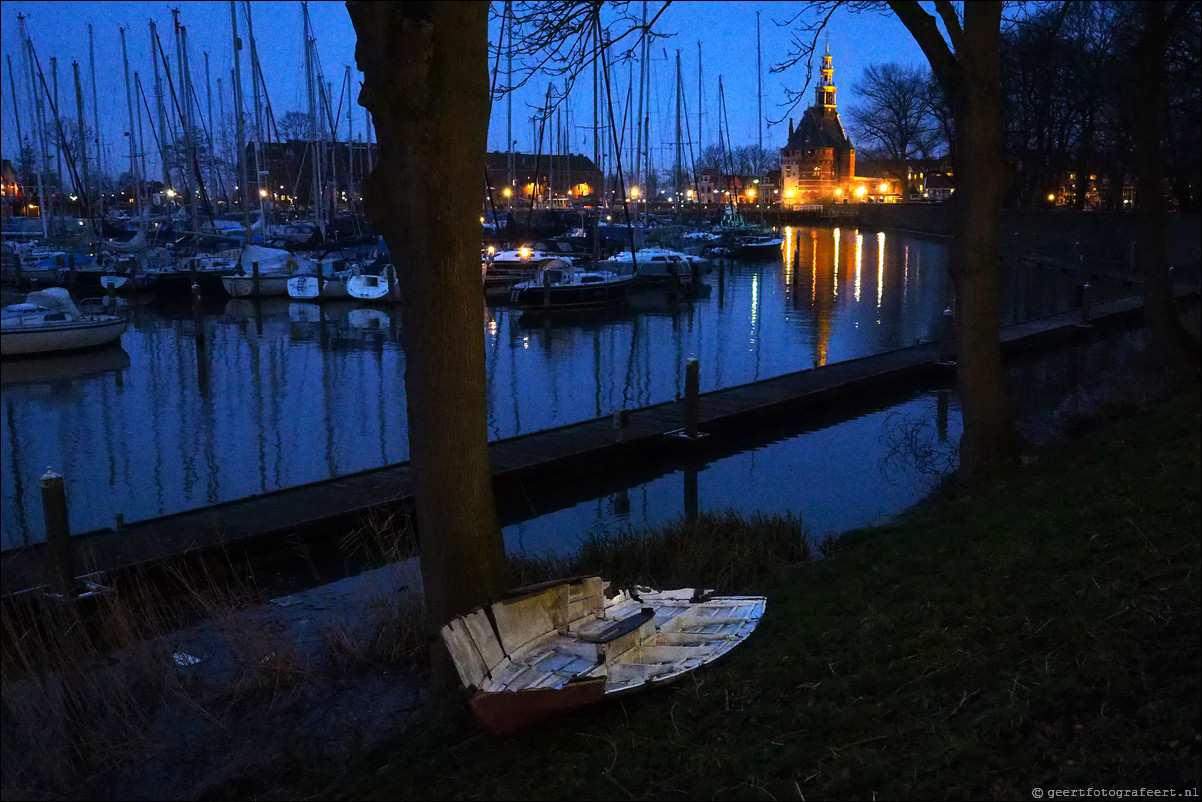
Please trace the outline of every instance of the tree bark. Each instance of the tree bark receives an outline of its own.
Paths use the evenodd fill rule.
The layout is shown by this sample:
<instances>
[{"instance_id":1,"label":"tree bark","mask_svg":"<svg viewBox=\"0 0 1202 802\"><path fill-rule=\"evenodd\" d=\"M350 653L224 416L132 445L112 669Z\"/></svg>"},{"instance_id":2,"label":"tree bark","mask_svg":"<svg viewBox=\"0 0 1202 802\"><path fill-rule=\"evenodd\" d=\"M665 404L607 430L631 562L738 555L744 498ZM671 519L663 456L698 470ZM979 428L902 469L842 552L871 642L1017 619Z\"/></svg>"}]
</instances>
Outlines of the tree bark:
<instances>
[{"instance_id":1,"label":"tree bark","mask_svg":"<svg viewBox=\"0 0 1202 802\"><path fill-rule=\"evenodd\" d=\"M965 478L1015 460L1021 448L1004 379L998 331L1000 325L998 275L1002 204L1011 179L1002 141L999 64L1001 2L965 2L963 29L947 6L940 9L952 45L948 47L933 18L915 2L895 0L889 4L925 53L948 99L955 122L954 168L956 187L952 200L955 231L950 270L956 297L957 386L962 406L963 432L960 447L960 475Z\"/></svg>"},{"instance_id":2,"label":"tree bark","mask_svg":"<svg viewBox=\"0 0 1202 802\"><path fill-rule=\"evenodd\" d=\"M494 505L486 430L485 356L479 246L479 219L489 114L487 2L369 2L354 0L346 4L357 35L356 60L365 77L358 103L370 110L377 133L379 158L365 186L365 212L389 244L402 300L402 323L410 453L427 618L433 632L451 618L484 602L504 585L504 549Z\"/></svg>"},{"instance_id":3,"label":"tree bark","mask_svg":"<svg viewBox=\"0 0 1202 802\"><path fill-rule=\"evenodd\" d=\"M1144 317L1157 351L1163 354L1171 368L1182 375L1198 375L1202 351L1179 317L1175 303L1166 247L1166 206L1164 196L1164 168L1160 146L1164 119L1165 70L1164 55L1168 45L1169 27L1164 0L1151 0L1142 4L1143 25L1134 52L1142 124L1135 126L1137 254L1145 280Z\"/></svg>"}]
</instances>

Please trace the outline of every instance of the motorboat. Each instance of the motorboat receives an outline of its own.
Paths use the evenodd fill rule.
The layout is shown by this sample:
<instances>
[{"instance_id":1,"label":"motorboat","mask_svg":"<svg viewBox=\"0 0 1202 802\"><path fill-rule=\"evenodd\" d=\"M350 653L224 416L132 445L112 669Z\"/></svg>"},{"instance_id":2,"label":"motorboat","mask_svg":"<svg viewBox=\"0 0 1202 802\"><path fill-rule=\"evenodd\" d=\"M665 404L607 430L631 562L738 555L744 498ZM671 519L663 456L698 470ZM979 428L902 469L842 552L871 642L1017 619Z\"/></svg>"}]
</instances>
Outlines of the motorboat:
<instances>
[{"instance_id":1,"label":"motorboat","mask_svg":"<svg viewBox=\"0 0 1202 802\"><path fill-rule=\"evenodd\" d=\"M491 246L484 252L482 260L483 289L486 296L506 296L515 284L532 279L539 267L551 260L559 260L574 264L583 263L585 255L575 251L571 243L561 240L547 240L523 244L515 249L498 251Z\"/></svg>"},{"instance_id":2,"label":"motorboat","mask_svg":"<svg viewBox=\"0 0 1202 802\"><path fill-rule=\"evenodd\" d=\"M633 252L627 250L603 260L600 265L607 267L613 266L616 272L633 275L637 285L667 286L688 292L700 283L700 276L712 272L712 265L708 259L695 255L663 248L646 247Z\"/></svg>"},{"instance_id":3,"label":"motorboat","mask_svg":"<svg viewBox=\"0 0 1202 802\"><path fill-rule=\"evenodd\" d=\"M561 259L549 259L538 266L532 279L514 284L510 292L510 303L526 310L537 310L572 309L598 307L619 303L625 300L628 287L634 282L634 275L622 275L611 270L587 268L571 264Z\"/></svg>"},{"instance_id":4,"label":"motorboat","mask_svg":"<svg viewBox=\"0 0 1202 802\"><path fill-rule=\"evenodd\" d=\"M766 611L765 596L715 596L696 587L662 591L639 587L619 591L600 577L590 575L518 589L505 598L452 619L439 632L470 699L471 710L482 729L506 736L531 728L549 718L671 682L722 657L749 637Z\"/></svg>"},{"instance_id":5,"label":"motorboat","mask_svg":"<svg viewBox=\"0 0 1202 802\"><path fill-rule=\"evenodd\" d=\"M761 234L741 237L736 242L733 249L733 256L740 258L761 259L779 257L784 243L784 237L778 234Z\"/></svg>"},{"instance_id":6,"label":"motorboat","mask_svg":"<svg viewBox=\"0 0 1202 802\"><path fill-rule=\"evenodd\" d=\"M74 303L67 289L53 287L29 293L22 302L7 306L0 313L0 355L7 357L52 354L102 346L117 342L128 326L125 314L112 314L104 311L102 299L81 300L82 309Z\"/></svg>"}]
</instances>

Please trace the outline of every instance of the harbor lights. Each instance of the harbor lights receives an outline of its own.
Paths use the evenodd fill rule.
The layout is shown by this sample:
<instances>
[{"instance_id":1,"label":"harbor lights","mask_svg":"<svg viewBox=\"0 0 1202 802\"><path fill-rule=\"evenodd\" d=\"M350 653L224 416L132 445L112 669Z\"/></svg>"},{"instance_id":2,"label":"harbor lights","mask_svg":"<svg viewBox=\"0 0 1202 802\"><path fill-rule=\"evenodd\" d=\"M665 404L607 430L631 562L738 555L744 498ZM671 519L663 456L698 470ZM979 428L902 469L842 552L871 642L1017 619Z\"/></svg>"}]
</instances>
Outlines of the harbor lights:
<instances>
[{"instance_id":1,"label":"harbor lights","mask_svg":"<svg viewBox=\"0 0 1202 802\"><path fill-rule=\"evenodd\" d=\"M858 198L862 199L866 195L867 191L866 187L864 185L860 185L856 187L855 193Z\"/></svg>"},{"instance_id":2,"label":"harbor lights","mask_svg":"<svg viewBox=\"0 0 1202 802\"><path fill-rule=\"evenodd\" d=\"M888 192L889 186L887 182L882 182L878 188L880 193L884 194Z\"/></svg>"},{"instance_id":3,"label":"harbor lights","mask_svg":"<svg viewBox=\"0 0 1202 802\"><path fill-rule=\"evenodd\" d=\"M531 255L531 249L527 246L522 246L519 250L519 255L523 261L528 261Z\"/></svg>"}]
</instances>

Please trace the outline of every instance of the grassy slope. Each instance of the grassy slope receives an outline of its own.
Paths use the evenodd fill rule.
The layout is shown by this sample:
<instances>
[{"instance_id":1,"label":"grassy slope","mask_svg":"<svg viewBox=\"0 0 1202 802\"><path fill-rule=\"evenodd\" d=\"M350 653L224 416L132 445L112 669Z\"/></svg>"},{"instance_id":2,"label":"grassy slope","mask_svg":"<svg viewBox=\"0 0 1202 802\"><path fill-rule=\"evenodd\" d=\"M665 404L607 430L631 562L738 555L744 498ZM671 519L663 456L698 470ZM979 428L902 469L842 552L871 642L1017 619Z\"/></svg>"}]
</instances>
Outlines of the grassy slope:
<instances>
[{"instance_id":1,"label":"grassy slope","mask_svg":"<svg viewBox=\"0 0 1202 802\"><path fill-rule=\"evenodd\" d=\"M480 734L459 706L413 737L366 758L351 770L352 782L324 790L326 794L383 798L997 798L1029 798L1032 787L1197 787L1199 780L1200 632L1199 545L1199 396L1197 388L1152 411L1089 434L1064 451L965 494L924 504L895 525L848 535L835 558L796 569L762 590L770 596L767 616L751 640L723 662L667 688L561 722L531 735L505 740Z\"/></svg>"}]
</instances>

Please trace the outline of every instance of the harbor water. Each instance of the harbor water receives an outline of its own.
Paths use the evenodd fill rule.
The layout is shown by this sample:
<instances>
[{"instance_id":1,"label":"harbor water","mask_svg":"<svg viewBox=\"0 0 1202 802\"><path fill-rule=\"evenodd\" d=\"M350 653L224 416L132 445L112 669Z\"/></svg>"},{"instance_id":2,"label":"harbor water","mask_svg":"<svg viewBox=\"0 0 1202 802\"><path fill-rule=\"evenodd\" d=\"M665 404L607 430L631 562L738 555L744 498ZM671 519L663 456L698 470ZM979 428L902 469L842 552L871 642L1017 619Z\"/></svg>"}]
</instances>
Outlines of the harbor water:
<instances>
[{"instance_id":1,"label":"harbor water","mask_svg":"<svg viewBox=\"0 0 1202 802\"><path fill-rule=\"evenodd\" d=\"M197 315L185 301L130 300L131 324L117 349L4 364L0 434L0 518L4 550L44 538L38 480L48 467L65 475L72 533L78 534L404 461L408 456L403 350L400 341L402 307L366 307L350 301L318 305L286 299L207 299ZM789 229L779 258L715 265L700 296L689 301L658 290L637 291L623 307L534 321L510 306L480 303L486 357L489 438L496 440L671 400L683 395L685 360L698 357L702 393L938 339L950 297L945 243L922 237L847 228ZM510 549L563 551L583 529L659 521L692 507L796 512L813 531L830 532L874 522L920 499L929 479L918 470L881 471L880 432L890 418L940 419L948 443L958 440L957 402L933 389L879 406L850 404L845 415L748 448L692 472L671 472L632 487L553 511L532 506L528 516L505 522ZM1004 264L1002 323L1031 319L1073 307L1080 277L1055 270ZM1093 282L1095 302L1132 293L1130 287ZM797 487L824 500L808 503Z\"/></svg>"}]
</instances>

